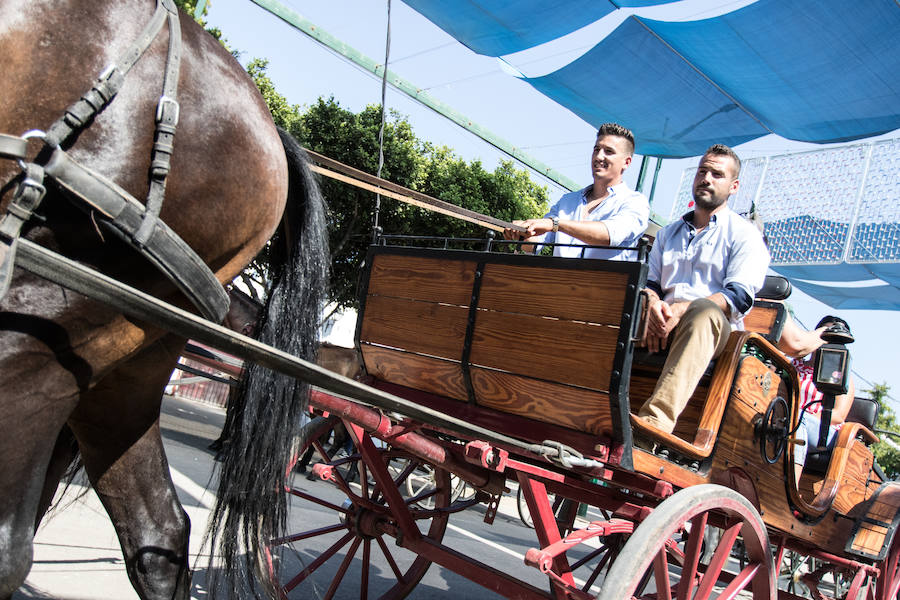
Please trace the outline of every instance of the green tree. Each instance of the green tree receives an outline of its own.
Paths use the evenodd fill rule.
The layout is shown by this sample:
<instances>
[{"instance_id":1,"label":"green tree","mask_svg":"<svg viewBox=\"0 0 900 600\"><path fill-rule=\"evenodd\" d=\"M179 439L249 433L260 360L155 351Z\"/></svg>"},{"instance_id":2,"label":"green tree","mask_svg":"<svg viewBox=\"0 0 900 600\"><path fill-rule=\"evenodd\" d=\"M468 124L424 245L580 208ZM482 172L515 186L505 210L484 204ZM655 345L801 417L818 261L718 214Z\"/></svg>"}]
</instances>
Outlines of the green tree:
<instances>
[{"instance_id":1,"label":"green tree","mask_svg":"<svg viewBox=\"0 0 900 600\"><path fill-rule=\"evenodd\" d=\"M486 171L478 160L468 163L445 147L437 147L416 138L409 122L395 111L391 111L384 132L382 178L462 207L506 220L538 216L547 210L547 190L531 181L526 171L516 170L511 162L503 162L492 172ZM328 217L333 266L331 298L341 307L357 306L357 280L370 240L376 199L375 194L344 183L322 178L322 188L329 205ZM369 173L376 174L378 162L378 134L381 124L381 106L371 105L357 114L343 108L333 98L321 99L300 116L299 127L290 129L307 148ZM484 229L474 224L412 206L390 198L381 198L378 225L388 234L448 237L484 238Z\"/></svg>"},{"instance_id":2,"label":"green tree","mask_svg":"<svg viewBox=\"0 0 900 600\"><path fill-rule=\"evenodd\" d=\"M246 69L260 91L272 115L276 125L296 135L298 128L298 123L301 113L300 105L291 105L286 97L277 92L274 84L265 72L268 66L268 60L255 58L249 62Z\"/></svg>"},{"instance_id":3,"label":"green tree","mask_svg":"<svg viewBox=\"0 0 900 600\"><path fill-rule=\"evenodd\" d=\"M196 15L196 9L198 4L198 0L175 0L176 5L192 17L212 35L218 40L224 44L221 31L217 28L213 28L207 27L207 23L205 17L208 13L209 7L211 0L207 0L203 8L201 16Z\"/></svg>"},{"instance_id":4,"label":"green tree","mask_svg":"<svg viewBox=\"0 0 900 600\"><path fill-rule=\"evenodd\" d=\"M407 119L391 110L384 129L382 178L465 208L506 220L529 218L545 214L547 206L547 189L531 181L527 172L516 168L511 161L504 161L492 172L485 170L479 161L467 163L446 147L438 147L418 139ZM309 149L371 174L377 173L379 150L378 135L381 124L381 106L369 105L358 114L341 107L334 98L320 99L304 111L299 105L293 105L279 92L267 74L268 60L252 59L246 69L259 89L277 125L288 131ZM332 266L332 287L328 295L340 307L357 307L357 280L371 239L376 194L324 177L321 181L322 191L328 203L328 221ZM485 230L481 227L384 197L380 202L379 225L387 234L483 238ZM247 268L246 277L265 280L266 276L258 259Z\"/></svg>"},{"instance_id":5,"label":"green tree","mask_svg":"<svg viewBox=\"0 0 900 600\"><path fill-rule=\"evenodd\" d=\"M876 429L880 430L879 435L882 441L872 446L873 452L879 464L889 478L896 478L900 473L900 450L896 443L900 439L883 432L888 431L894 432L900 435L900 425L897 424L895 412L887 406L885 400L890 389L887 383L875 384L871 390L865 390L869 395L878 402L881 406L876 424Z\"/></svg>"}]
</instances>

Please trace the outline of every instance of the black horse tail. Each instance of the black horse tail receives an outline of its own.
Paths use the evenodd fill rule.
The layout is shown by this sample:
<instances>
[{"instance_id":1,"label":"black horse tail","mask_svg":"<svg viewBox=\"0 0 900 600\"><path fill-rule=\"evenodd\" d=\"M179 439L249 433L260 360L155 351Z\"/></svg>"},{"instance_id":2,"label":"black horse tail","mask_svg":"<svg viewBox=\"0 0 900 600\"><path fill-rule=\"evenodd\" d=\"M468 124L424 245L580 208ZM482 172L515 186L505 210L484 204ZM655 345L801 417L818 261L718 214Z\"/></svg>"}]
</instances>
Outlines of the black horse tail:
<instances>
[{"instance_id":1,"label":"black horse tail","mask_svg":"<svg viewBox=\"0 0 900 600\"><path fill-rule=\"evenodd\" d=\"M287 500L285 477L292 445L308 402L308 384L250 363L246 369L235 403L230 409L236 411L224 438L228 440L219 455L221 461L216 505L210 521L208 536L212 541L213 550L208 577L216 580L210 587L213 597L246 598L278 597L274 582L269 578L267 544L273 539L283 535L286 527ZM307 164L305 152L289 134L279 129L289 164L289 193L281 230L282 244L273 239L270 250L272 286L257 328L258 340L293 355L309 360L314 359L318 328L328 284L329 255L324 202L315 179ZM217 554L221 564L212 564Z\"/></svg>"}]
</instances>

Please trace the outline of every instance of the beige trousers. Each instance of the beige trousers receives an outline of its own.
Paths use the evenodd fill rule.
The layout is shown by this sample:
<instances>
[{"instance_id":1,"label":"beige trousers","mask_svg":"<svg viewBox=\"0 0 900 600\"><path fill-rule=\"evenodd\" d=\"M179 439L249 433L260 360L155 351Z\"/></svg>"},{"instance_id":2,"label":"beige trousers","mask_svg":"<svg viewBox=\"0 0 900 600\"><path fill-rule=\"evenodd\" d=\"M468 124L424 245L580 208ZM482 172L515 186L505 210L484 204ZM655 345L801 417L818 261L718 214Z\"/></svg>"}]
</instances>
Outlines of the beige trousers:
<instances>
[{"instance_id":1,"label":"beige trousers","mask_svg":"<svg viewBox=\"0 0 900 600\"><path fill-rule=\"evenodd\" d=\"M723 312L713 301L704 298L692 301L670 338L669 351L663 370L652 395L640 408L638 416L663 431L671 433L679 416L684 409L711 360L718 356L724 349L731 330L730 324Z\"/></svg>"}]
</instances>

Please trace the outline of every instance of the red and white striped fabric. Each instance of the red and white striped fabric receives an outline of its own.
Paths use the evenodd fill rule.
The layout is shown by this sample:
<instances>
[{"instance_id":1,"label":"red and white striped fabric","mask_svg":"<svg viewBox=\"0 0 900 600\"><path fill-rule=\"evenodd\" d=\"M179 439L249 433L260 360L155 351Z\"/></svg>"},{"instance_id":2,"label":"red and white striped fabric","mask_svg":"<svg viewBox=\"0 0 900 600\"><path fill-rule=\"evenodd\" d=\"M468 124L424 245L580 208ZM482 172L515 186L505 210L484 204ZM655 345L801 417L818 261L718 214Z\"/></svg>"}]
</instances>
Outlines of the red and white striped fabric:
<instances>
[{"instance_id":1,"label":"red and white striped fabric","mask_svg":"<svg viewBox=\"0 0 900 600\"><path fill-rule=\"evenodd\" d=\"M822 402L823 395L816 387L813 380L813 367L811 361L807 362L802 359L795 358L791 361L799 376L801 406L806 408L806 412L817 416L822 410Z\"/></svg>"}]
</instances>

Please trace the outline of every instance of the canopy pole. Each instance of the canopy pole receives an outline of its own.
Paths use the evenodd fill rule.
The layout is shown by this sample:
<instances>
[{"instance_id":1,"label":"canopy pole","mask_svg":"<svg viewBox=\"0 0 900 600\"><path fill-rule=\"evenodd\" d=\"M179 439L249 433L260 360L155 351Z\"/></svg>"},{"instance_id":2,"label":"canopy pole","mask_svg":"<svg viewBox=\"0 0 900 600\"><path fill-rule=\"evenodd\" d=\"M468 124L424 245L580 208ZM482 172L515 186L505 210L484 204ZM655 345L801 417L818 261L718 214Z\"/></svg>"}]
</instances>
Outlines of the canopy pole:
<instances>
[{"instance_id":1,"label":"canopy pole","mask_svg":"<svg viewBox=\"0 0 900 600\"><path fill-rule=\"evenodd\" d=\"M642 156L642 158L636 187L636 191L642 192L648 166L648 156Z\"/></svg>"},{"instance_id":2,"label":"canopy pole","mask_svg":"<svg viewBox=\"0 0 900 600\"><path fill-rule=\"evenodd\" d=\"M663 158L657 157L657 158L650 194L648 200L649 205L653 206L652 205L657 184L659 174L661 167L662 162Z\"/></svg>"}]
</instances>

